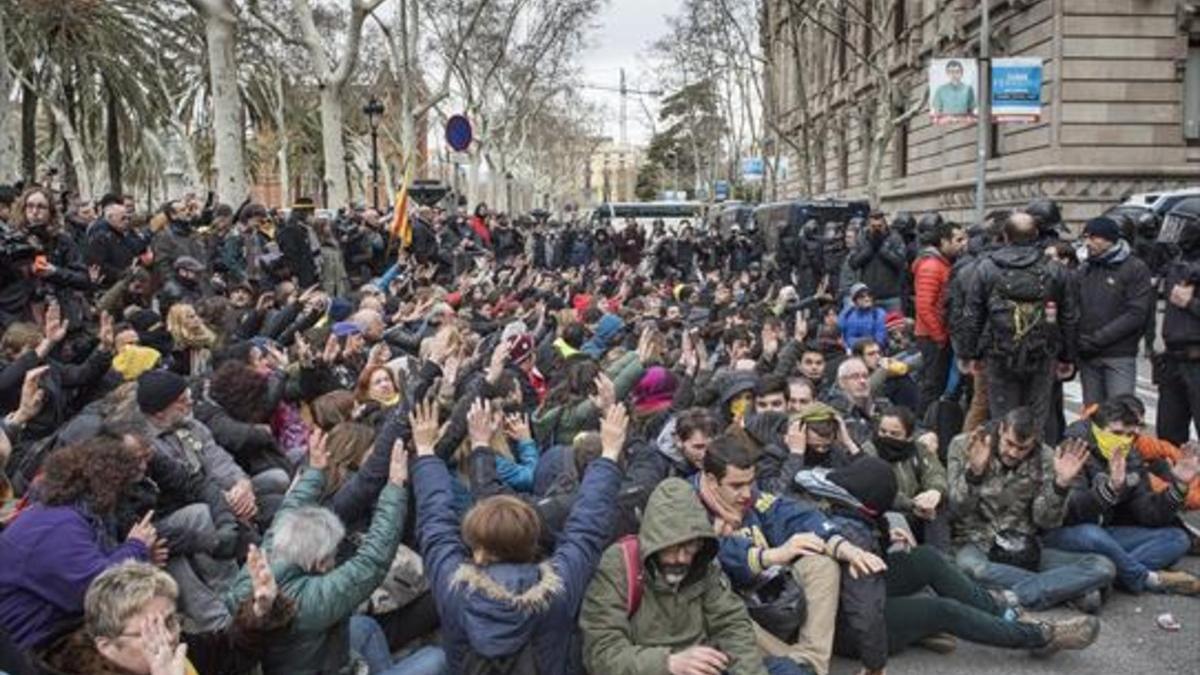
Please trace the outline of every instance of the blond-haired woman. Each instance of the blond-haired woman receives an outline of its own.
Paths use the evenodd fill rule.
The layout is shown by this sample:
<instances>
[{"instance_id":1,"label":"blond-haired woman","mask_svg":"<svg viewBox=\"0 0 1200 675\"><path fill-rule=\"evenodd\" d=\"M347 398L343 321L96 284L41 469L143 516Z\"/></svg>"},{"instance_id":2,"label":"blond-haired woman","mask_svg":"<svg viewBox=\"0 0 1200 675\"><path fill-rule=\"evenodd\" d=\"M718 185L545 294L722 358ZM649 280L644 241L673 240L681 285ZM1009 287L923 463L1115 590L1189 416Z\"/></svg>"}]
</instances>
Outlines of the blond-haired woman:
<instances>
[{"instance_id":1,"label":"blond-haired woman","mask_svg":"<svg viewBox=\"0 0 1200 675\"><path fill-rule=\"evenodd\" d=\"M174 346L171 370L185 376L195 376L205 374L211 370L211 353L217 342L217 334L206 325L193 306L187 303L179 303L172 306L167 317L167 328L172 338Z\"/></svg>"}]
</instances>

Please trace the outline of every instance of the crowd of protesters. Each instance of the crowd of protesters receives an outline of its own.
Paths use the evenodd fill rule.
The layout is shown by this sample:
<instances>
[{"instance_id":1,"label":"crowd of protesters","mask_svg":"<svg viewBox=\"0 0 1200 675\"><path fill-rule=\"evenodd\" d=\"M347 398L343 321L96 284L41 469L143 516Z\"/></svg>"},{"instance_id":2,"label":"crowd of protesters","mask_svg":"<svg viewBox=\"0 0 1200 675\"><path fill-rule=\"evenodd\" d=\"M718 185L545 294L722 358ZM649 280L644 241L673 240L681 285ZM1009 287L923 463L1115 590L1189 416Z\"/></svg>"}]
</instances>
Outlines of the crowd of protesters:
<instances>
[{"instance_id":1,"label":"crowd of protesters","mask_svg":"<svg viewBox=\"0 0 1200 675\"><path fill-rule=\"evenodd\" d=\"M120 195L67 206L48 188L0 189L0 672L72 674L615 674L828 673L834 655L859 661L864 675L884 674L891 654L914 647L952 653L958 640L1045 654L1092 645L1109 592L1200 594L1200 578L1174 567L1197 543L1178 517L1200 503L1200 451L1187 440L1200 415L1200 227L1185 230L1167 262L1152 263L1132 223L1104 217L1087 221L1077 244L1061 240L1057 206L1042 201L968 227L938 217L872 212L866 222L790 223L777 233L627 221L610 225L424 207L397 229L370 207L321 218L308 199L280 212L250 201L237 206L186 196L146 216ZM1139 348L1156 340L1157 429L1150 429L1136 387ZM1065 417L1062 383L1080 376L1084 411ZM1055 618L1029 612L1061 605L1078 610Z\"/></svg>"}]
</instances>

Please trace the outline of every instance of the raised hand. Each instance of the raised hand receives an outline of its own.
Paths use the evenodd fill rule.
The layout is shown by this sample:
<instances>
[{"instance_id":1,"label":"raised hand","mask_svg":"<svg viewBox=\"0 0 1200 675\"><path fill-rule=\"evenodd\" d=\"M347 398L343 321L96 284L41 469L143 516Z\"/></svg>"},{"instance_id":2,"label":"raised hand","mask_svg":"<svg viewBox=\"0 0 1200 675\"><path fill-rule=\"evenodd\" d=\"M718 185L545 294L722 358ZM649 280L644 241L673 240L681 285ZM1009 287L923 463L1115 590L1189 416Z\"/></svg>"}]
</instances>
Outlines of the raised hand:
<instances>
[{"instance_id":1,"label":"raised hand","mask_svg":"<svg viewBox=\"0 0 1200 675\"><path fill-rule=\"evenodd\" d=\"M495 411L488 400L479 397L471 406L467 416L469 437L472 447L490 447L492 437L500 427L501 421L501 413Z\"/></svg>"},{"instance_id":2,"label":"raised hand","mask_svg":"<svg viewBox=\"0 0 1200 675\"><path fill-rule=\"evenodd\" d=\"M41 386L41 379L48 370L49 366L40 366L26 371L22 386L20 400L17 409L14 413L15 421L19 424L24 424L37 416L45 402L46 392Z\"/></svg>"},{"instance_id":3,"label":"raised hand","mask_svg":"<svg viewBox=\"0 0 1200 675\"><path fill-rule=\"evenodd\" d=\"M789 423L787 433L785 437L785 442L790 453L802 456L806 453L807 447L807 425L803 422L799 420L794 420Z\"/></svg>"},{"instance_id":4,"label":"raised hand","mask_svg":"<svg viewBox=\"0 0 1200 675\"><path fill-rule=\"evenodd\" d=\"M624 447L629 419L624 404L614 404L608 408L600 422L600 431L602 450L602 455L614 461L618 460Z\"/></svg>"},{"instance_id":5,"label":"raised hand","mask_svg":"<svg viewBox=\"0 0 1200 675\"><path fill-rule=\"evenodd\" d=\"M438 416L436 405L431 401L426 401L415 405L409 416L413 444L418 456L425 456L434 454L435 447L440 435Z\"/></svg>"},{"instance_id":6,"label":"raised hand","mask_svg":"<svg viewBox=\"0 0 1200 675\"><path fill-rule=\"evenodd\" d=\"M278 593L277 585L265 553L255 545L250 544L246 563L253 586L253 612L259 617L266 616L273 605Z\"/></svg>"},{"instance_id":7,"label":"raised hand","mask_svg":"<svg viewBox=\"0 0 1200 675\"><path fill-rule=\"evenodd\" d=\"M389 468L389 482L393 484L401 487L408 482L408 456L402 439L397 438L392 447Z\"/></svg>"},{"instance_id":8,"label":"raised hand","mask_svg":"<svg viewBox=\"0 0 1200 675\"><path fill-rule=\"evenodd\" d=\"M98 337L102 350L111 352L114 348L115 334L113 317L106 311L99 312L99 320Z\"/></svg>"},{"instance_id":9,"label":"raised hand","mask_svg":"<svg viewBox=\"0 0 1200 675\"><path fill-rule=\"evenodd\" d=\"M992 449L989 434L983 427L978 427L970 435L966 452L967 463L969 472L976 476L981 476L986 470L990 462Z\"/></svg>"},{"instance_id":10,"label":"raised hand","mask_svg":"<svg viewBox=\"0 0 1200 675\"><path fill-rule=\"evenodd\" d=\"M69 321L62 318L60 305L56 301L51 301L48 305L45 313L43 331L46 339L54 343L60 342L65 338L69 325Z\"/></svg>"},{"instance_id":11,"label":"raised hand","mask_svg":"<svg viewBox=\"0 0 1200 675\"><path fill-rule=\"evenodd\" d=\"M319 428L314 428L309 436L308 451L308 463L311 468L324 471L328 466L329 454L326 445L326 435L324 431Z\"/></svg>"},{"instance_id":12,"label":"raised hand","mask_svg":"<svg viewBox=\"0 0 1200 675\"><path fill-rule=\"evenodd\" d=\"M513 346L513 341L509 340L505 340L500 342L493 351L489 363L486 374L487 381L492 384L496 384L499 380L502 373L507 362Z\"/></svg>"},{"instance_id":13,"label":"raised hand","mask_svg":"<svg viewBox=\"0 0 1200 675\"><path fill-rule=\"evenodd\" d=\"M1183 456L1175 463L1172 472L1176 479L1182 483L1189 484L1193 481L1200 472L1200 458L1194 454L1188 453Z\"/></svg>"},{"instance_id":14,"label":"raised hand","mask_svg":"<svg viewBox=\"0 0 1200 675\"><path fill-rule=\"evenodd\" d=\"M1060 488L1067 488L1086 463L1090 455L1087 443L1081 438L1071 438L1063 442L1056 451L1054 461L1055 481Z\"/></svg>"},{"instance_id":15,"label":"raised hand","mask_svg":"<svg viewBox=\"0 0 1200 675\"><path fill-rule=\"evenodd\" d=\"M187 644L179 641L177 635L166 627L162 614L155 613L143 619L140 631L143 652L151 675L186 675L188 669L186 656Z\"/></svg>"},{"instance_id":16,"label":"raised hand","mask_svg":"<svg viewBox=\"0 0 1200 675\"><path fill-rule=\"evenodd\" d=\"M152 549L157 538L157 532L155 527L152 522L155 511L151 510L146 513L144 517L132 527L127 536L127 541L136 540L141 542L145 545L147 549Z\"/></svg>"},{"instance_id":17,"label":"raised hand","mask_svg":"<svg viewBox=\"0 0 1200 675\"><path fill-rule=\"evenodd\" d=\"M1115 492L1119 492L1124 488L1127 474L1127 460L1126 453L1119 449L1114 451L1109 461L1109 478L1110 486Z\"/></svg>"},{"instance_id":18,"label":"raised hand","mask_svg":"<svg viewBox=\"0 0 1200 675\"><path fill-rule=\"evenodd\" d=\"M337 336L330 334L325 344L321 359L326 365L331 365L336 362L340 354L341 349Z\"/></svg>"},{"instance_id":19,"label":"raised hand","mask_svg":"<svg viewBox=\"0 0 1200 675\"><path fill-rule=\"evenodd\" d=\"M520 414L511 414L506 416L504 422L506 434L514 441L526 441L532 439L532 435L528 416Z\"/></svg>"},{"instance_id":20,"label":"raised hand","mask_svg":"<svg viewBox=\"0 0 1200 675\"><path fill-rule=\"evenodd\" d=\"M609 377L604 373L600 373L595 377L594 382L596 389L596 393L591 395L590 399L597 408L602 412L607 410L613 406L616 402L615 386Z\"/></svg>"}]
</instances>

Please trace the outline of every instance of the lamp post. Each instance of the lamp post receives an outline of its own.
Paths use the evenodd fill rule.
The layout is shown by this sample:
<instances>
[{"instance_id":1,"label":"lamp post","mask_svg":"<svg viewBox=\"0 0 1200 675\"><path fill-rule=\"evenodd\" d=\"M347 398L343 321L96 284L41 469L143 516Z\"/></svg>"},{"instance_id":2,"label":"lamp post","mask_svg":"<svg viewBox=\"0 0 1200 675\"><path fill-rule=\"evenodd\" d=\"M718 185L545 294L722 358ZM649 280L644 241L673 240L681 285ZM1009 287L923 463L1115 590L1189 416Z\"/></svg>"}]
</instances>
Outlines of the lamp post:
<instances>
[{"instance_id":1,"label":"lamp post","mask_svg":"<svg viewBox=\"0 0 1200 675\"><path fill-rule=\"evenodd\" d=\"M379 122L384 110L384 106L376 97L372 96L366 105L362 109L368 120L370 129L372 154L371 165L372 179L373 207L378 211L379 207L378 174L379 166L377 144L377 135Z\"/></svg>"}]
</instances>

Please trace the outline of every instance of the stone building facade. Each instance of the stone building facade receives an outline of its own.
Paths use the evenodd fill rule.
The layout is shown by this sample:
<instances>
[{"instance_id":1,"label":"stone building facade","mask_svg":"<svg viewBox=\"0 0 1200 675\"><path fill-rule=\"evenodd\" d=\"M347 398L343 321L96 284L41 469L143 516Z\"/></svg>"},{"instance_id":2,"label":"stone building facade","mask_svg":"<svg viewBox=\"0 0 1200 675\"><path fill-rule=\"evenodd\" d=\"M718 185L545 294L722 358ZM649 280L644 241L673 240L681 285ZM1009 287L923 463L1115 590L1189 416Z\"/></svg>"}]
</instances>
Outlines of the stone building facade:
<instances>
[{"instance_id":1,"label":"stone building facade","mask_svg":"<svg viewBox=\"0 0 1200 675\"><path fill-rule=\"evenodd\" d=\"M642 162L643 153L641 148L604 138L598 144L588 157L588 172L586 188L590 203L637 201L636 188L638 171Z\"/></svg>"},{"instance_id":2,"label":"stone building facade","mask_svg":"<svg viewBox=\"0 0 1200 675\"><path fill-rule=\"evenodd\" d=\"M928 113L927 68L931 58L978 56L981 4L978 0L843 0L839 3L798 0L764 0L761 19L763 48L767 57L765 118L777 153L788 158L788 178L776 187L778 197L877 195L885 210L936 210L963 223L973 220L978 128L932 124ZM1043 59L1042 117L1039 123L992 125L989 131L987 209L1012 208L1044 195L1061 202L1066 219L1076 224L1134 193L1200 185L1200 2L1177 0L991 0L991 56L1029 56Z\"/></svg>"}]
</instances>

